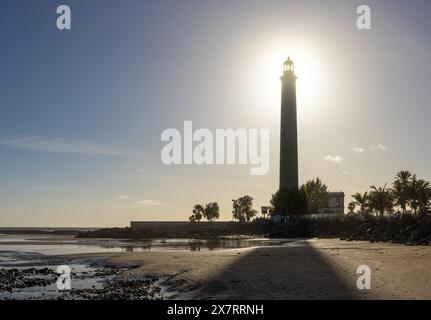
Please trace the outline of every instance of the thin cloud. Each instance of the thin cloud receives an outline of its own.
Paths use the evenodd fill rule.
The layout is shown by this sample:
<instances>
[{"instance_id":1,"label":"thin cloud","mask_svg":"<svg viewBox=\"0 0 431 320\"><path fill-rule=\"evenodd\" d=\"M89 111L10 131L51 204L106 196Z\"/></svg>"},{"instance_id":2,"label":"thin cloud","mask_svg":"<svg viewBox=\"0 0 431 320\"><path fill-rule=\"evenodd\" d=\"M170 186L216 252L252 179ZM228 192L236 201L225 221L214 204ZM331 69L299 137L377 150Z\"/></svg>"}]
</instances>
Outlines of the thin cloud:
<instances>
[{"instance_id":1,"label":"thin cloud","mask_svg":"<svg viewBox=\"0 0 431 320\"><path fill-rule=\"evenodd\" d=\"M355 147L354 149L353 147L353 152L358 153L364 153L365 151L365 149L361 147Z\"/></svg>"},{"instance_id":2,"label":"thin cloud","mask_svg":"<svg viewBox=\"0 0 431 320\"><path fill-rule=\"evenodd\" d=\"M387 147L381 144L377 144L376 146L370 146L369 148L372 150L386 151L387 149Z\"/></svg>"},{"instance_id":3,"label":"thin cloud","mask_svg":"<svg viewBox=\"0 0 431 320\"><path fill-rule=\"evenodd\" d=\"M129 196L127 195L122 195L118 197L120 200L127 200L125 201L129 200Z\"/></svg>"},{"instance_id":4,"label":"thin cloud","mask_svg":"<svg viewBox=\"0 0 431 320\"><path fill-rule=\"evenodd\" d=\"M341 156L337 155L326 155L324 159L328 161L334 162L338 164L341 164L344 160Z\"/></svg>"},{"instance_id":5,"label":"thin cloud","mask_svg":"<svg viewBox=\"0 0 431 320\"><path fill-rule=\"evenodd\" d=\"M134 150L124 149L109 145L101 144L83 140L73 140L61 138L53 138L42 136L10 136L12 137L0 138L0 145L8 146L17 149L29 151L39 151L55 153L83 154L92 155L129 155L138 154L138 152Z\"/></svg>"},{"instance_id":6,"label":"thin cloud","mask_svg":"<svg viewBox=\"0 0 431 320\"><path fill-rule=\"evenodd\" d=\"M134 206L137 207L149 207L158 206L162 205L162 202L155 200L139 200L138 202L137 200Z\"/></svg>"}]
</instances>

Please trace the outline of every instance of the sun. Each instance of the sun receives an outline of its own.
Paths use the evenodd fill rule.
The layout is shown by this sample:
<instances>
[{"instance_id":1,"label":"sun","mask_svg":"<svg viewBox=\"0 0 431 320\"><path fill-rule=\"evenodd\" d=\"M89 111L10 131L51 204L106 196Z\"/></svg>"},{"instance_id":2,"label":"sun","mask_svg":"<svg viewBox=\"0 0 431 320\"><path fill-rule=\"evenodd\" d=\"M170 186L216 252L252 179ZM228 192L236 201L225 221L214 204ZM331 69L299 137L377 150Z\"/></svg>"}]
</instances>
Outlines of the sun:
<instances>
[{"instance_id":1,"label":"sun","mask_svg":"<svg viewBox=\"0 0 431 320\"><path fill-rule=\"evenodd\" d=\"M288 56L293 60L295 68L295 73L298 78L297 85L298 117L305 116L319 105L319 98L322 94L323 82L319 57L313 53L311 49L304 46L293 46L291 47L279 45L266 47L260 58L257 69L258 85L257 91L263 100L269 105L274 106L276 112L279 112L280 93L281 85L280 80L283 70L283 64Z\"/></svg>"}]
</instances>

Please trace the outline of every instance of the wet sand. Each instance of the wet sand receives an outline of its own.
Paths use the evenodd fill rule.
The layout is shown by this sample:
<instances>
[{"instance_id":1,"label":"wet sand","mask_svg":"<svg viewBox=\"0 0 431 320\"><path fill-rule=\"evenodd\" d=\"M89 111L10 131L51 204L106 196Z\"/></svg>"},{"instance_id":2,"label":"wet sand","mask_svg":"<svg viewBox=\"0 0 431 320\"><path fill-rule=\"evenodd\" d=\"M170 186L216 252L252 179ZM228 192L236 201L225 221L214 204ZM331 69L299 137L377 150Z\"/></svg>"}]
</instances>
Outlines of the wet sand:
<instances>
[{"instance_id":1,"label":"wet sand","mask_svg":"<svg viewBox=\"0 0 431 320\"><path fill-rule=\"evenodd\" d=\"M105 258L107 263L119 266L135 266L132 270L125 272L124 277L135 274L141 276L168 277L164 284L171 293L164 296L173 299L431 299L431 247L398 245L382 243L352 242L333 239L315 239L298 241L281 246L194 252L186 251L86 254L67 256L69 258L79 258L100 257ZM359 290L356 286L357 277L356 270L359 265L368 265L371 270L371 290Z\"/></svg>"}]
</instances>

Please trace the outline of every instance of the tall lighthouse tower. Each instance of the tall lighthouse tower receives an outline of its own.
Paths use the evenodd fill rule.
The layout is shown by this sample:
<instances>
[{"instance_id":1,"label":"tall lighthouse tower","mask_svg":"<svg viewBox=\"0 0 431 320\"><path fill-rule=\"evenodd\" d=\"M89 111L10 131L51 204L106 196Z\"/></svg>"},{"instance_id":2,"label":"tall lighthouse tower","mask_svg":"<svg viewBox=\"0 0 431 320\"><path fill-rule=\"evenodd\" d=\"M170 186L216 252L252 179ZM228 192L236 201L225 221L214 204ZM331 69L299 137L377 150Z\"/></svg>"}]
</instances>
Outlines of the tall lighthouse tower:
<instances>
[{"instance_id":1,"label":"tall lighthouse tower","mask_svg":"<svg viewBox=\"0 0 431 320\"><path fill-rule=\"evenodd\" d=\"M283 69L283 74L281 77L282 90L281 95L281 121L280 144L280 177L279 184L280 188L287 188L289 189L298 188L298 154L297 131L297 117L296 94L296 80L297 78L294 71L294 62L289 58L284 62Z\"/></svg>"}]
</instances>

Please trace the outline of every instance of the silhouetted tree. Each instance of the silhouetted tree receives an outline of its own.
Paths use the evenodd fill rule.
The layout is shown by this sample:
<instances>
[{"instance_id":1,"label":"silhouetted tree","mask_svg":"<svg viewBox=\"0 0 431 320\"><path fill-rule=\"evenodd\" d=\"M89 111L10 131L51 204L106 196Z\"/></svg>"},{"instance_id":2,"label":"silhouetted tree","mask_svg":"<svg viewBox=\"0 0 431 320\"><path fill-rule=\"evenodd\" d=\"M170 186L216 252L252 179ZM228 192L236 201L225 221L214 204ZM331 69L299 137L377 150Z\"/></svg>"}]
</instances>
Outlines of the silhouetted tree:
<instances>
[{"instance_id":1,"label":"silhouetted tree","mask_svg":"<svg viewBox=\"0 0 431 320\"><path fill-rule=\"evenodd\" d=\"M204 212L204 208L202 205L198 204L196 204L193 209L193 213L189 218L190 221L193 222L200 222L201 218L202 219Z\"/></svg>"},{"instance_id":2,"label":"silhouetted tree","mask_svg":"<svg viewBox=\"0 0 431 320\"><path fill-rule=\"evenodd\" d=\"M412 174L408 170L404 170L398 172L393 183L392 192L394 199L396 205L400 206L404 214L406 212L406 208L410 198Z\"/></svg>"},{"instance_id":3,"label":"silhouetted tree","mask_svg":"<svg viewBox=\"0 0 431 320\"><path fill-rule=\"evenodd\" d=\"M370 197L367 191L363 194L357 193L354 195L352 195L352 197L355 201L352 203L360 207L359 211L364 215L369 208L370 202Z\"/></svg>"},{"instance_id":4,"label":"silhouetted tree","mask_svg":"<svg viewBox=\"0 0 431 320\"><path fill-rule=\"evenodd\" d=\"M327 187L322 181L319 177L308 181L299 188L305 193L307 202L308 212L313 213L317 212L318 208L321 207L322 202L325 201L325 195L327 192Z\"/></svg>"},{"instance_id":5,"label":"silhouetted tree","mask_svg":"<svg viewBox=\"0 0 431 320\"><path fill-rule=\"evenodd\" d=\"M270 211L274 214L279 214L284 217L292 215L301 215L307 213L307 197L304 190L282 188L272 195L272 199L270 201L272 207Z\"/></svg>"},{"instance_id":6,"label":"silhouetted tree","mask_svg":"<svg viewBox=\"0 0 431 320\"><path fill-rule=\"evenodd\" d=\"M416 215L419 205L419 195L420 183L417 178L416 175L413 175L410 182L409 187L409 204L410 206L413 210Z\"/></svg>"},{"instance_id":7,"label":"silhouetted tree","mask_svg":"<svg viewBox=\"0 0 431 320\"><path fill-rule=\"evenodd\" d=\"M208 221L212 222L217 219L219 218L219 207L217 203L218 202L212 202L207 204L206 205L204 211L204 216Z\"/></svg>"},{"instance_id":8,"label":"silhouetted tree","mask_svg":"<svg viewBox=\"0 0 431 320\"><path fill-rule=\"evenodd\" d=\"M362 213L369 209L376 211L382 216L385 212L393 212L394 205L399 206L402 210L403 214L407 212L407 207L411 208L416 215L417 213L424 214L429 213L431 209L431 183L423 179L418 179L416 175L407 170L402 170L397 173L391 189L386 189L386 185L382 188L376 188L375 186L371 186L372 191L370 193L366 192L363 194L357 193L352 196L355 200L353 203L359 206Z\"/></svg>"},{"instance_id":9,"label":"silhouetted tree","mask_svg":"<svg viewBox=\"0 0 431 320\"><path fill-rule=\"evenodd\" d=\"M431 187L430 182L424 181L423 185L421 187L419 197L419 213L424 214L428 213L430 212L431 194Z\"/></svg>"},{"instance_id":10,"label":"silhouetted tree","mask_svg":"<svg viewBox=\"0 0 431 320\"><path fill-rule=\"evenodd\" d=\"M385 211L388 212L392 212L393 210L393 198L392 194L390 190L386 189L386 183L383 188L381 187L378 188L374 186L369 186L372 190L370 193L370 208L376 211L382 216L383 216Z\"/></svg>"},{"instance_id":11,"label":"silhouetted tree","mask_svg":"<svg viewBox=\"0 0 431 320\"><path fill-rule=\"evenodd\" d=\"M431 183L422 179L417 179L415 174L413 176L410 185L410 207L414 210L415 214L419 212L419 213L424 214L429 211L429 207L431 200Z\"/></svg>"},{"instance_id":12,"label":"silhouetted tree","mask_svg":"<svg viewBox=\"0 0 431 320\"><path fill-rule=\"evenodd\" d=\"M235 200L232 200L233 204L233 218L237 220L242 223L245 222L249 222L257 213L257 211L253 209L253 203L252 205L253 198L247 195L244 196L239 198Z\"/></svg>"}]
</instances>

